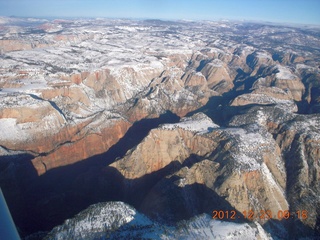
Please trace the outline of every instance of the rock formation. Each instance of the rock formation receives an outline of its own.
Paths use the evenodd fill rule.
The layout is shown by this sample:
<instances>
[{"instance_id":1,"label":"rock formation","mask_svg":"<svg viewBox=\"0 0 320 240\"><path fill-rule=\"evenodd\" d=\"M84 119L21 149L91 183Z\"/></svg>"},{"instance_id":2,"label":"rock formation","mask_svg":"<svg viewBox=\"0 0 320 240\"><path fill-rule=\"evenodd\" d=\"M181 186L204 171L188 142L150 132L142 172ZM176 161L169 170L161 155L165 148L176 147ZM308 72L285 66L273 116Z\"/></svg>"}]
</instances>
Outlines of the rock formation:
<instances>
[{"instance_id":1,"label":"rock formation","mask_svg":"<svg viewBox=\"0 0 320 240\"><path fill-rule=\"evenodd\" d=\"M213 220L207 215L201 215L189 221L181 221L178 226L174 227L163 225L153 222L145 216L138 212L133 208L121 202L110 202L108 203L102 203L94 205L83 211L73 218L66 220L64 224L53 229L44 239L98 239L107 239L128 238L132 239L145 238L159 239L184 238L188 237L197 238L223 238L230 236L246 235L247 239L268 239L268 235L258 223L252 224L243 224L225 223Z\"/></svg>"}]
</instances>

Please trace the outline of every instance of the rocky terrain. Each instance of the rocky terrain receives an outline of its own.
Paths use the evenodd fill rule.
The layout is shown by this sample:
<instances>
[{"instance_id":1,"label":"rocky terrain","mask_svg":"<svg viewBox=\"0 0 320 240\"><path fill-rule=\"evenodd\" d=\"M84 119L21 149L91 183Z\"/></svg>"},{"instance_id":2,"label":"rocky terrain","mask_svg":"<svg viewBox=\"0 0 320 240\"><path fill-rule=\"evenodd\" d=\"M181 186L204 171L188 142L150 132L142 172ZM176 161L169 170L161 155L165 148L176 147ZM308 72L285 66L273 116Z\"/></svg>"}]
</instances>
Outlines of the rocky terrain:
<instances>
[{"instance_id":1,"label":"rocky terrain","mask_svg":"<svg viewBox=\"0 0 320 240\"><path fill-rule=\"evenodd\" d=\"M245 223L241 224L229 223L224 223L220 221L212 221L210 216L204 214L188 221L182 221L175 227L157 224L131 207L121 202L110 202L93 205L73 218L65 221L64 224L53 229L44 239L96 239L184 239L188 238L193 239L206 238L217 239L222 238L242 239L241 236L246 235L247 239L269 239L268 234L264 231L259 223Z\"/></svg>"},{"instance_id":2,"label":"rocky terrain","mask_svg":"<svg viewBox=\"0 0 320 240\"><path fill-rule=\"evenodd\" d=\"M193 226L199 224L214 238L215 224L238 230L244 234L243 228L259 234L260 239L272 239L312 238L320 234L320 64L320 28L309 26L290 26L262 23L238 22L210 22L104 19L84 19L60 20L0 18L0 185L21 236L36 239L89 206L100 202L121 201L133 206L146 216L139 215L152 231L137 232L137 237L155 233L158 238L170 238L192 236L200 237L203 232L193 233ZM112 225L118 229L113 237L118 238L124 223L124 233L133 227L130 221L141 223L129 213L123 213L121 219L131 218L127 221L102 218L109 223L96 232L90 226L85 232L92 238L104 238ZM64 226L55 228L46 239L59 239L65 236L64 229L71 227L67 221ZM73 219L72 227L84 215L99 215L101 210L97 204ZM210 221L214 210L224 211L224 216ZM287 220L280 214L287 210L291 213ZM69 234L82 234L80 230L70 230ZM236 218L225 216L232 211ZM122 204L119 208L132 208Z\"/></svg>"}]
</instances>

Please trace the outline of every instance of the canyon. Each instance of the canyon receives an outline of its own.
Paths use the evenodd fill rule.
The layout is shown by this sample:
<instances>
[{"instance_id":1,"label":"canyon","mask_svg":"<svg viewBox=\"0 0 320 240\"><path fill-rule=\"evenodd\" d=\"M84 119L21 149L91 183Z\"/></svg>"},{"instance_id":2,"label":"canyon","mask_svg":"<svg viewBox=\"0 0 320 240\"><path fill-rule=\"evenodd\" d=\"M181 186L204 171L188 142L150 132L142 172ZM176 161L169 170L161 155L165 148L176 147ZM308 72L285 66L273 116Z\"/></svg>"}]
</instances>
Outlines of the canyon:
<instances>
[{"instance_id":1,"label":"canyon","mask_svg":"<svg viewBox=\"0 0 320 240\"><path fill-rule=\"evenodd\" d=\"M115 226L117 234L103 228L97 231L111 233L116 238L135 227L129 221L148 225L143 232L153 228L159 238L165 238L164 231L173 237L179 237L178 228L191 230L180 234L200 237L202 233L194 233L191 226L199 224L210 228L214 238L213 221L221 221L222 226L238 229L243 235L245 227L252 238L269 239L311 238L320 234L320 85L320 31L316 26L295 26L233 21L181 21L102 19L90 19L56 20L8 18L0 17L0 185L21 236L27 239L58 239L70 221L78 221L79 216L89 215L118 204L119 209L126 209L115 219L126 219L127 212L137 211L140 219L107 224ZM234 220L226 217L216 220L210 220L214 211L233 211L240 217ZM287 210L292 213L289 219L280 218L278 213ZM104 237L87 229L88 238ZM271 216L261 217L259 213L267 210L272 212ZM255 212L255 219L248 219L247 211ZM128 229L121 234L123 223Z\"/></svg>"}]
</instances>

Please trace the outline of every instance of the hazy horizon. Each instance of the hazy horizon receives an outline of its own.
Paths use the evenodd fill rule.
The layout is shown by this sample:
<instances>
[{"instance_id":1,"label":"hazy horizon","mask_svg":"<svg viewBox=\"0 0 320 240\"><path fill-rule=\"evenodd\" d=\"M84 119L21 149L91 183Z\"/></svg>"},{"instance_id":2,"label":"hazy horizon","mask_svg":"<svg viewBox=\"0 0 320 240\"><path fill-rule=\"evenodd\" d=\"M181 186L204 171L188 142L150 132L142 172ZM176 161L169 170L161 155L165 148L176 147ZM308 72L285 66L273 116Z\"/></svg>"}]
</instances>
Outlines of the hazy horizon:
<instances>
[{"instance_id":1,"label":"hazy horizon","mask_svg":"<svg viewBox=\"0 0 320 240\"><path fill-rule=\"evenodd\" d=\"M160 1L134 0L105 1L99 0L85 1L87 0L58 0L54 1L26 0L14 0L8 1L4 0L0 0L0 15L5 16L48 18L97 18L101 17L106 18L161 19L182 20L180 19L193 20L218 20L222 19L231 20L262 21L278 23L286 23L305 24L320 25L320 14L317 13L320 8L320 1L314 0L282 0L278 1L274 0L263 0L259 1L249 0L240 1L232 0L218 1L202 0L198 1L192 0L180 0L174 1L164 0Z\"/></svg>"}]
</instances>

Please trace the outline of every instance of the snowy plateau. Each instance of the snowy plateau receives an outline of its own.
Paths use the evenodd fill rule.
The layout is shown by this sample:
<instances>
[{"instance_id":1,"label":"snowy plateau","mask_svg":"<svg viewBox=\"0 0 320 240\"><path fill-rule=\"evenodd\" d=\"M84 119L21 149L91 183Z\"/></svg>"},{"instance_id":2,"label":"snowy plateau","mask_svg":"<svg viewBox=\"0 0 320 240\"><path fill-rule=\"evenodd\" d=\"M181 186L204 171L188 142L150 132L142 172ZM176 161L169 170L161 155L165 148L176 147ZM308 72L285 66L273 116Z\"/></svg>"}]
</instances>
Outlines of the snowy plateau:
<instances>
[{"instance_id":1,"label":"snowy plateau","mask_svg":"<svg viewBox=\"0 0 320 240\"><path fill-rule=\"evenodd\" d=\"M24 239L276 239L319 239L320 230L320 28L316 26L237 21L181 21L110 19L45 19L0 17L0 185L20 235ZM217 219L212 219L214 211L221 211ZM285 211L291 212L289 216L280 215ZM236 213L235 219L225 213ZM255 214L248 219L248 211ZM269 215L258 215L268 211Z\"/></svg>"}]
</instances>

